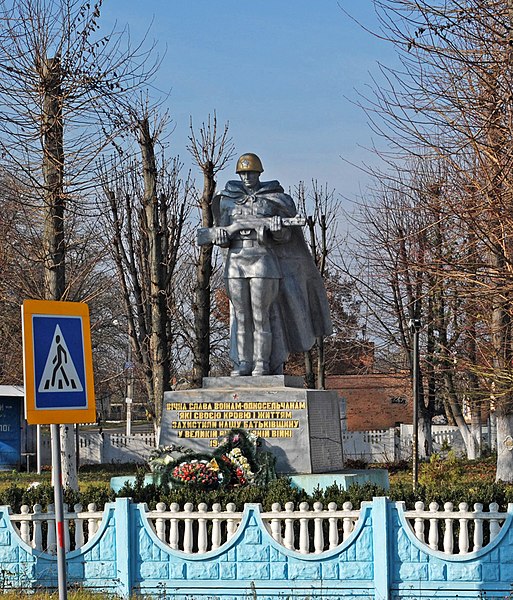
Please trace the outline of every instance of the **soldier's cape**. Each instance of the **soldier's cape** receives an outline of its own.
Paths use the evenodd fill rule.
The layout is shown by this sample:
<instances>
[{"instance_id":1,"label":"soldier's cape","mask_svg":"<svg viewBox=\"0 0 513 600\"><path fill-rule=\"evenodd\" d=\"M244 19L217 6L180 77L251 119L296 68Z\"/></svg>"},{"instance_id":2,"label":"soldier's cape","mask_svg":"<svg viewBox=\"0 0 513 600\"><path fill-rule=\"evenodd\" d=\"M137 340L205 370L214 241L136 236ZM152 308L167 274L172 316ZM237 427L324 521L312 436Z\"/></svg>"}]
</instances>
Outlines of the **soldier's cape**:
<instances>
[{"instance_id":1,"label":"soldier's cape","mask_svg":"<svg viewBox=\"0 0 513 600\"><path fill-rule=\"evenodd\" d=\"M301 227L291 226L291 238L286 242L273 244L272 248L279 262L281 274L279 294L271 309L271 325L273 338L270 365L271 373L280 372L282 366L290 353L307 351L314 345L316 337L331 335L333 331L328 301L324 283L306 243ZM277 215L283 217L292 217L298 213L291 197L285 193L278 181L261 182L261 186L253 195L264 202L263 216ZM213 212L216 225L228 225L223 218L223 200L237 204L244 203L247 193L241 181L229 181L224 190L213 200ZM235 343L231 343L231 360L238 365ZM236 320L231 318L232 342L236 339L235 334Z\"/></svg>"}]
</instances>

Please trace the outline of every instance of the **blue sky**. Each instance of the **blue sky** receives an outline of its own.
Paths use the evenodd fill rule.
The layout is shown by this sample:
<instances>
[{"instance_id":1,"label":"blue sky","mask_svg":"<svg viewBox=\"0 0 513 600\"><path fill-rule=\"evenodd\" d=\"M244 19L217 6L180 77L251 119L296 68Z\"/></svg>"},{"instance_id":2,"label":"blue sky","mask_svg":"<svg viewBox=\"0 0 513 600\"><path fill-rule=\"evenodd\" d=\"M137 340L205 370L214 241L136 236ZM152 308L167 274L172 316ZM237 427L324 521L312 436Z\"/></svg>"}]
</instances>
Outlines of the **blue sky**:
<instances>
[{"instance_id":1,"label":"blue sky","mask_svg":"<svg viewBox=\"0 0 513 600\"><path fill-rule=\"evenodd\" d=\"M343 13L338 3L366 25L376 25L371 0L257 0L250 3L218 0L104 0L103 14L105 24L116 18L120 25L127 23L133 38L137 41L149 26L149 35L165 55L156 83L163 94L170 92L166 103L175 126L171 139L171 152L191 164L186 150L189 118L198 126L215 110L220 123L228 122L237 153L256 152L262 159L265 171L262 179L279 179L286 189L302 179L308 183L313 179L327 184L345 197L353 199L366 184L366 176L344 162L343 158L355 163L374 162L370 152L359 146L371 146L371 132L365 115L350 102L356 98L355 89L363 90L370 82L369 72L377 74L377 61L393 61L393 50L364 31ZM220 186L234 176L234 162L218 176Z\"/></svg>"}]
</instances>

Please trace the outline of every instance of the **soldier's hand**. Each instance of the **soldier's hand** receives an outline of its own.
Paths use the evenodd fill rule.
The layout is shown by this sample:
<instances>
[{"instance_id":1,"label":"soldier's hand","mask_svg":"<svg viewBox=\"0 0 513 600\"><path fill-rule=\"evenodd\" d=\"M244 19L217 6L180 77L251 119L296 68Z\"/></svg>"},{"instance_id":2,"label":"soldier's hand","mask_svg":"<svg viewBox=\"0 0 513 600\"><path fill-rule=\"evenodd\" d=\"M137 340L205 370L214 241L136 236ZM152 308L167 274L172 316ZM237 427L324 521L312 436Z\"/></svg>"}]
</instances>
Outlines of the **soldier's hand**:
<instances>
[{"instance_id":1,"label":"soldier's hand","mask_svg":"<svg viewBox=\"0 0 513 600\"><path fill-rule=\"evenodd\" d=\"M225 246L229 245L229 236L227 231L223 228L217 228L216 231L215 235L214 244L221 246Z\"/></svg>"},{"instance_id":2,"label":"soldier's hand","mask_svg":"<svg viewBox=\"0 0 513 600\"><path fill-rule=\"evenodd\" d=\"M282 223L281 218L280 216L274 216L270 218L269 228L271 232L277 232L281 231L282 227Z\"/></svg>"}]
</instances>

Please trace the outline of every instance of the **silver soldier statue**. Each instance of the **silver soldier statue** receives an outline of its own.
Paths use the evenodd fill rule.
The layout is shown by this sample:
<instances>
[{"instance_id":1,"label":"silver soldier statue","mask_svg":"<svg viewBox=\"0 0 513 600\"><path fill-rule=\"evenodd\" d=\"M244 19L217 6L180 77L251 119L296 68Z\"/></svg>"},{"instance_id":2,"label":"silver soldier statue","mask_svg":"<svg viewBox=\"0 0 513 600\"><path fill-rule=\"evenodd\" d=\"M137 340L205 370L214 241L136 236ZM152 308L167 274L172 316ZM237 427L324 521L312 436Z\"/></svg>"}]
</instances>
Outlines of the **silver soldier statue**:
<instances>
[{"instance_id":1,"label":"silver soldier statue","mask_svg":"<svg viewBox=\"0 0 513 600\"><path fill-rule=\"evenodd\" d=\"M198 244L212 243L227 249L224 274L230 305L231 346L230 357L234 366L231 376L281 374L289 353L310 350L316 337L332 334L332 327L324 284L305 242L301 227L306 221L298 217L294 202L277 181L261 182L260 178L263 168L259 157L251 153L245 153L238 160L236 169L241 181L229 181L223 191L214 198L213 205L215 227L198 230Z\"/></svg>"}]
</instances>

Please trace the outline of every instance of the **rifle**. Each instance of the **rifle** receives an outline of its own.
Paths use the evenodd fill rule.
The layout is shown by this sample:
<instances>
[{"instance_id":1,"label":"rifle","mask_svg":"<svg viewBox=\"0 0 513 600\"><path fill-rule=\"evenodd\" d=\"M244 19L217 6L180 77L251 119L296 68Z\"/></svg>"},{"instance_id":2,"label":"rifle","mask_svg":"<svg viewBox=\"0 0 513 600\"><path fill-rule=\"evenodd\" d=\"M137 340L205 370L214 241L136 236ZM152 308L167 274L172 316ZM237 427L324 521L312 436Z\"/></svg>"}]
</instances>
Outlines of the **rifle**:
<instances>
[{"instance_id":1,"label":"rifle","mask_svg":"<svg viewBox=\"0 0 513 600\"><path fill-rule=\"evenodd\" d=\"M217 230L222 229L226 230L230 238L234 234L242 230L254 230L258 231L263 227L269 227L272 217L260 217L248 216L242 221L238 221L225 227L202 227L197 230L197 245L205 245L209 243L213 243L215 239ZM303 217L296 216L294 217L287 217L281 218L281 223L283 227L298 226L304 226L307 220Z\"/></svg>"}]
</instances>

